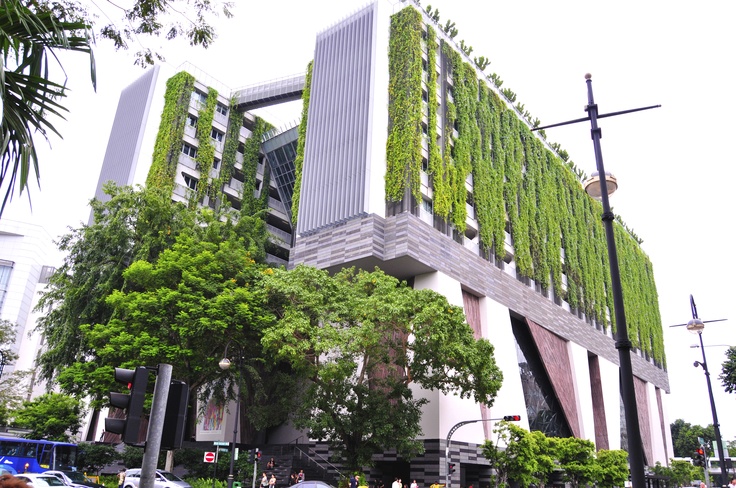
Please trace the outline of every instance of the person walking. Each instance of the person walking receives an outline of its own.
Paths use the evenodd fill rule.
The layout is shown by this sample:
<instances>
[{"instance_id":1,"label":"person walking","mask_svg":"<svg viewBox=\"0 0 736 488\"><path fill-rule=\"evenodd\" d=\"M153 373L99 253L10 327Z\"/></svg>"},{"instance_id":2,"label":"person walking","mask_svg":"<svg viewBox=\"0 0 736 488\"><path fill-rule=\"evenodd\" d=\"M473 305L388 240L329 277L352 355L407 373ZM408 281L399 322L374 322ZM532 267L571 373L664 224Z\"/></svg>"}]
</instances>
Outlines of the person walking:
<instances>
[{"instance_id":1,"label":"person walking","mask_svg":"<svg viewBox=\"0 0 736 488\"><path fill-rule=\"evenodd\" d=\"M124 469L120 469L117 475L118 479L118 488L123 488L126 476L126 470Z\"/></svg>"},{"instance_id":2,"label":"person walking","mask_svg":"<svg viewBox=\"0 0 736 488\"><path fill-rule=\"evenodd\" d=\"M276 478L274 474L272 474L268 482L268 487L271 488L275 488L276 484Z\"/></svg>"},{"instance_id":3,"label":"person walking","mask_svg":"<svg viewBox=\"0 0 736 488\"><path fill-rule=\"evenodd\" d=\"M265 473L263 471L261 480L260 485L261 488L268 488L269 484L269 481Z\"/></svg>"},{"instance_id":4,"label":"person walking","mask_svg":"<svg viewBox=\"0 0 736 488\"><path fill-rule=\"evenodd\" d=\"M302 468L300 470L297 476L297 483L303 482L305 479L305 475Z\"/></svg>"},{"instance_id":5,"label":"person walking","mask_svg":"<svg viewBox=\"0 0 736 488\"><path fill-rule=\"evenodd\" d=\"M410 488L418 488L418 485L415 479L414 479L410 485ZM472 488L472 486L470 487Z\"/></svg>"}]
</instances>

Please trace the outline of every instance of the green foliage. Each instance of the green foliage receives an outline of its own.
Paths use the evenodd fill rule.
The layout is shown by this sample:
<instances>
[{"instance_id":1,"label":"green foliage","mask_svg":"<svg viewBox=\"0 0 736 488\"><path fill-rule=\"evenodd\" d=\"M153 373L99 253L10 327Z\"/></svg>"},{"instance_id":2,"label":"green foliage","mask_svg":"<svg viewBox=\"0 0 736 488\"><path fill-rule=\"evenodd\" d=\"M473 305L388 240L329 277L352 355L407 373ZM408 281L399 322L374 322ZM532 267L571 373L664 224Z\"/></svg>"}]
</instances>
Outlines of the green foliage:
<instances>
[{"instance_id":1,"label":"green foliage","mask_svg":"<svg viewBox=\"0 0 736 488\"><path fill-rule=\"evenodd\" d=\"M269 301L279 319L264 331L263 343L274 358L286 360L300 377L309 381L304 387L301 410L295 413L294 424L309 429L311 437L328 441L344 458L346 468L355 469L370 464L373 453L393 448L407 460L422 450L420 423L421 407L427 400L414 398L410 387L412 383L427 389L469 397L480 403L491 405L503 378L493 359L493 346L485 340L476 340L459 307L449 305L446 298L430 290L415 290L378 270L371 272L346 269L331 277L326 271L298 265L293 271L277 270L265 280Z\"/></svg>"},{"instance_id":2,"label":"green foliage","mask_svg":"<svg viewBox=\"0 0 736 488\"><path fill-rule=\"evenodd\" d=\"M308 65L304 89L302 93L302 107L301 118L298 130L298 137L295 163L295 182L292 199L292 224L296 225L298 214L300 198L305 145L306 141L306 135L311 88L311 84L313 67L313 60Z\"/></svg>"},{"instance_id":3,"label":"green foliage","mask_svg":"<svg viewBox=\"0 0 736 488\"><path fill-rule=\"evenodd\" d=\"M595 471L595 482L597 487L602 488L610 488L623 486L629 475L627 453L622 450L600 450L596 452L596 460L597 468Z\"/></svg>"},{"instance_id":4,"label":"green foliage","mask_svg":"<svg viewBox=\"0 0 736 488\"><path fill-rule=\"evenodd\" d=\"M78 446L78 451L77 466L81 468L86 472L93 472L99 475L99 471L104 467L112 463L118 458L118 454L114 447L106 444L80 443Z\"/></svg>"},{"instance_id":5,"label":"green foliage","mask_svg":"<svg viewBox=\"0 0 736 488\"><path fill-rule=\"evenodd\" d=\"M563 471L563 479L571 483L573 488L593 482L597 477L595 458L595 446L590 440L571 437L556 439L556 452L558 465Z\"/></svg>"},{"instance_id":6,"label":"green foliage","mask_svg":"<svg viewBox=\"0 0 736 488\"><path fill-rule=\"evenodd\" d=\"M206 101L200 109L198 113L198 120L196 130L196 138L198 142L198 147L195 160L200 176L196 191L192 196L189 204L194 207L198 202L202 202L205 196L212 194L211 190L212 186L211 182L212 178L210 173L213 166L215 151L215 147L214 142L211 136L212 124L217 103L218 94L217 90L209 87Z\"/></svg>"},{"instance_id":7,"label":"green foliage","mask_svg":"<svg viewBox=\"0 0 736 488\"><path fill-rule=\"evenodd\" d=\"M693 453L699 446L698 438L701 437L705 440L705 448L707 453L712 453L711 447L712 443L716 438L714 428L712 424L705 427L698 425L692 425L681 419L678 419L670 425L674 455L677 457L691 457Z\"/></svg>"},{"instance_id":8,"label":"green foliage","mask_svg":"<svg viewBox=\"0 0 736 488\"><path fill-rule=\"evenodd\" d=\"M170 78L167 82L167 89L165 95L165 101L153 154L152 162L146 181L146 186L158 188L170 195L173 190L174 180L177 162L182 148L182 142L191 95L194 89L194 77L187 72L183 71Z\"/></svg>"},{"instance_id":9,"label":"green foliage","mask_svg":"<svg viewBox=\"0 0 736 488\"><path fill-rule=\"evenodd\" d=\"M726 359L722 364L721 374L719 376L725 391L728 393L732 393L736 392L736 346L732 346L725 352Z\"/></svg>"},{"instance_id":10,"label":"green foliage","mask_svg":"<svg viewBox=\"0 0 736 488\"><path fill-rule=\"evenodd\" d=\"M199 477L197 478L187 478L187 480L193 488L226 488L228 482L221 480L216 480L211 478ZM198 464L202 464L200 461ZM207 466L209 467L209 463Z\"/></svg>"},{"instance_id":11,"label":"green foliage","mask_svg":"<svg viewBox=\"0 0 736 488\"><path fill-rule=\"evenodd\" d=\"M584 314L606 328L615 326L605 232L600 219L601 206L583 191L574 164L560 160L567 155L556 145L560 157L548 149L523 120L533 121L521 103L521 116L482 80L477 80L477 70L449 45L441 43L441 55L447 62L452 100L446 100L444 113L439 113L438 89L434 64L438 45L433 28L428 26L426 48L430 67L427 80L428 96L428 171L431 181L434 214L449 222L461 234L465 228L467 195L466 180L472 173L473 189L472 201L479 226L480 243L485 255L504 258L507 225L511 235L517 272L566 300L575 313ZM415 194L415 182L420 178L420 169L410 164L393 165L396 148L393 142L400 133L408 137L400 148L406 156L414 154L409 137L420 124L420 114L413 114L414 107L421 107L421 101L408 95L422 92L421 76L414 77L414 63L423 44L415 36L416 25L405 20L412 17L410 6L394 16L389 53L391 65L396 67L389 90L390 114L398 113L407 126L389 126L388 164L386 176L387 202L410 198L419 203L422 195ZM632 343L662 367L666 364L657 293L651 263L639 246L639 241L619 220L614 226L619 257L627 322ZM434 131L438 119L444 121L443 148L437 144ZM513 104L517 95L506 88L502 93ZM498 88L502 82L496 74L490 78Z\"/></svg>"},{"instance_id":12,"label":"green foliage","mask_svg":"<svg viewBox=\"0 0 736 488\"><path fill-rule=\"evenodd\" d=\"M264 165L264 175L261 187L260 197L256 198L254 193L256 186L258 164L260 160L260 151L262 135L273 127L260 117L256 117L255 123L252 134L245 142L243 165L244 180L243 187L241 214L245 216L250 216L255 215L268 208L269 180L268 165ZM265 213L261 213L260 217L265 220Z\"/></svg>"},{"instance_id":13,"label":"green foliage","mask_svg":"<svg viewBox=\"0 0 736 488\"><path fill-rule=\"evenodd\" d=\"M390 202L401 201L407 192L418 202L421 202L421 182L420 178L421 162L421 93L422 59L421 46L422 18L420 13L413 8L406 7L391 18L391 34L389 42L389 118L386 154L387 159L386 182L386 199Z\"/></svg>"},{"instance_id":14,"label":"green foliage","mask_svg":"<svg viewBox=\"0 0 736 488\"><path fill-rule=\"evenodd\" d=\"M667 488L690 486L693 480L702 478L703 469L692 465L689 461L670 459L669 467L662 466L658 461L652 470L655 475L667 478L666 483Z\"/></svg>"},{"instance_id":15,"label":"green foliage","mask_svg":"<svg viewBox=\"0 0 736 488\"><path fill-rule=\"evenodd\" d=\"M27 393L29 385L27 380L30 375L30 371L26 372L22 371L14 370L11 374L5 373L0 380L0 425L9 425L14 410L20 407ZM0 320L0 351L3 356L4 364L12 364L18 357L11 347L15 342L17 325L7 320Z\"/></svg>"},{"instance_id":16,"label":"green foliage","mask_svg":"<svg viewBox=\"0 0 736 488\"><path fill-rule=\"evenodd\" d=\"M169 194L150 188L134 190L130 187L119 187L109 184L104 189L111 199L105 203L93 200L94 223L71 231L60 239L58 246L65 255L64 262L51 277L48 290L43 293L36 310L43 313L38 321L38 328L47 339L47 346L39 357L41 376L47 380L56 380L63 391L79 397L91 395L93 409L101 406L100 402L110 388L109 372L99 368L97 351L81 329L82 325L107 323L114 312L105 299L114 291L124 287L123 272L134 260L152 260L173 243L179 232L194 225L194 213L180 204L172 202Z\"/></svg>"},{"instance_id":17,"label":"green foliage","mask_svg":"<svg viewBox=\"0 0 736 488\"><path fill-rule=\"evenodd\" d=\"M2 114L0 128L0 186L6 187L0 211L0 216L17 187L20 194L27 188L29 176L32 170L38 183L40 176L39 164L34 135L48 138L49 132L62 137L52 122L52 117L62 118L67 109L60 103L67 93L65 78L59 76L64 70L49 69L49 61L55 61L61 66L58 57L61 51L79 52L90 55L91 84L96 87L96 70L91 47L92 39L89 32L90 25L86 20L70 19L53 11L52 7L42 2L30 2L18 0L5 0L0 5L0 51L2 62L0 66L0 94Z\"/></svg>"},{"instance_id":18,"label":"green foliage","mask_svg":"<svg viewBox=\"0 0 736 488\"><path fill-rule=\"evenodd\" d=\"M31 439L44 439L68 442L75 436L81 427L81 419L84 414L81 402L73 397L57 393L46 393L30 401L24 401L21 407L13 412L13 426L32 430L24 436Z\"/></svg>"}]
</instances>

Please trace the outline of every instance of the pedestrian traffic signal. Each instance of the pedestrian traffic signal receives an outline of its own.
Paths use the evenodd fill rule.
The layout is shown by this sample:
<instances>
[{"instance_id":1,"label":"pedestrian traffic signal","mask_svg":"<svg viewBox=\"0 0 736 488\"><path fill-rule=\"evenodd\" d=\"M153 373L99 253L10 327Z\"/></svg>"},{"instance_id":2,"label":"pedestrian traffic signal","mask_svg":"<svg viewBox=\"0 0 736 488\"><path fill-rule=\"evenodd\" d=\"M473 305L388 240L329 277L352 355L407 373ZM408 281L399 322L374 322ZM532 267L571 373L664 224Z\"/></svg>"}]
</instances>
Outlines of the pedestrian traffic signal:
<instances>
[{"instance_id":1,"label":"pedestrian traffic signal","mask_svg":"<svg viewBox=\"0 0 736 488\"><path fill-rule=\"evenodd\" d=\"M507 416L504 416L503 419L505 421L519 421L521 420L521 416L519 415L511 415Z\"/></svg>"},{"instance_id":2,"label":"pedestrian traffic signal","mask_svg":"<svg viewBox=\"0 0 736 488\"><path fill-rule=\"evenodd\" d=\"M260 452L259 448L255 448L255 460L256 462L260 462L261 456L261 450Z\"/></svg>"},{"instance_id":3,"label":"pedestrian traffic signal","mask_svg":"<svg viewBox=\"0 0 736 488\"><path fill-rule=\"evenodd\" d=\"M252 449L248 451L248 461L249 463L253 463L255 459L255 453Z\"/></svg>"},{"instance_id":4,"label":"pedestrian traffic signal","mask_svg":"<svg viewBox=\"0 0 736 488\"><path fill-rule=\"evenodd\" d=\"M448 471L451 475L452 474L455 472L455 463L448 463Z\"/></svg>"},{"instance_id":5,"label":"pedestrian traffic signal","mask_svg":"<svg viewBox=\"0 0 736 488\"><path fill-rule=\"evenodd\" d=\"M126 384L129 390L129 394L110 392L110 405L120 409L126 410L125 417L121 418L105 418L105 431L120 434L123 442L127 444L138 444L140 425L148 380L148 371L146 367L140 366L133 370L121 368L115 368L114 377L115 381Z\"/></svg>"}]
</instances>

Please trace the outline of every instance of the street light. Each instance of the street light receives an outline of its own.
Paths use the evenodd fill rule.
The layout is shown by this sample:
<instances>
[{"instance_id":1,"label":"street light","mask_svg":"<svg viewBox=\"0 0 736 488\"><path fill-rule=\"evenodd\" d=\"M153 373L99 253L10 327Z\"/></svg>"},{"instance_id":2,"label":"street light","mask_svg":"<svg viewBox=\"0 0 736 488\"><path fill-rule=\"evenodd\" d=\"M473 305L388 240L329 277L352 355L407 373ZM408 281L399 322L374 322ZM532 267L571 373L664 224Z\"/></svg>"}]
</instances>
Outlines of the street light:
<instances>
[{"instance_id":1,"label":"street light","mask_svg":"<svg viewBox=\"0 0 736 488\"><path fill-rule=\"evenodd\" d=\"M725 462L725 457L716 408L714 400L710 376L707 364L705 352L705 347L703 343L702 332L705 326L705 322L714 322L726 320L723 319L703 321L698 318L697 309L692 295L690 295L691 312L693 318L685 324L678 324L670 327L675 327L685 325L688 331L692 333L698 334L700 346L702 354L702 362L696 360L693 364L694 368L699 366L703 368L706 379L713 421L715 437L722 479L721 482L722 486L726 485L728 478L728 473ZM706 465L705 470L709 469Z\"/></svg>"},{"instance_id":2,"label":"street light","mask_svg":"<svg viewBox=\"0 0 736 488\"><path fill-rule=\"evenodd\" d=\"M615 346L619 354L621 393L626 424L631 481L634 488L642 488L646 486L644 453L639 423L631 356L632 344L628 336L613 223L614 215L610 208L608 197L619 186L611 174L606 172L603 163L600 141L601 137L601 130L598 126L597 119L656 108L661 105L657 105L598 115L598 106L594 101L591 75L586 73L588 103L585 109L587 117L536 128L531 130L538 130L586 121L590 121L596 165L597 170L586 183L586 193L601 201L603 208L602 220L605 229L611 279L611 288L616 326L616 337Z\"/></svg>"},{"instance_id":3,"label":"street light","mask_svg":"<svg viewBox=\"0 0 736 488\"><path fill-rule=\"evenodd\" d=\"M480 422L497 421L521 421L521 415L511 415L499 418L483 419L461 421L453 426L448 432L446 440L445 457L447 468L445 478L445 487L450 487L450 470L454 471L454 464L450 462L450 444L451 438L455 431L461 427L468 424Z\"/></svg>"},{"instance_id":4,"label":"street light","mask_svg":"<svg viewBox=\"0 0 736 488\"><path fill-rule=\"evenodd\" d=\"M227 488L232 488L234 480L234 466L238 428L238 424L240 413L242 385L242 379L240 374L238 374L238 391L236 403L236 407L233 433L233 437L230 455L230 459L229 472L227 480ZM226 357L222 358L218 364L221 370L226 371L230 369L231 365L231 361ZM226 347L225 356L227 353L227 345Z\"/></svg>"}]
</instances>

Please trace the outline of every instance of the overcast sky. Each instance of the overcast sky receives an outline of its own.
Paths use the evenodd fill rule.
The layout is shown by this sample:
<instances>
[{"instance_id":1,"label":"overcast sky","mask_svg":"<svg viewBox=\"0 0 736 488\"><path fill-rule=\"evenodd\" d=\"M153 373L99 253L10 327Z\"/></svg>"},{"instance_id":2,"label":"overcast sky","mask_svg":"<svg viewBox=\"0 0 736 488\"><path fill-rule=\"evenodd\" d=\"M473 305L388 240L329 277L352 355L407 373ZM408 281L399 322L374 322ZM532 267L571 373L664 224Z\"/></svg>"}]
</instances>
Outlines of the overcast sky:
<instances>
[{"instance_id":1,"label":"overcast sky","mask_svg":"<svg viewBox=\"0 0 736 488\"><path fill-rule=\"evenodd\" d=\"M618 178L619 190L610 198L613 209L644 240L643 247L653 262L665 335L671 393L667 406L670 423L678 418L700 426L712 423L705 376L692 362L702 359L697 337L684 329L667 327L690 320L689 294L694 294L701 320L736 319L735 268L732 256L734 181L733 121L736 114L735 78L736 8L732 2L708 0L698 2L646 1L591 2L587 1L431 1L439 9L442 23L451 18L459 32L456 38L474 47L473 56L485 56L493 62L485 72L498 74L531 114L545 125L585 117L586 91L584 73L592 73L594 95L601 114L661 103L662 108L600 120L604 166ZM27 198L16 198L3 218L32 220L46 226L54 237L88 219L88 201L93 195L120 91L142 74L127 54L113 52L105 42L97 45L98 87L96 94L90 88L87 66L81 56L64 60L72 93L67 102L70 112L66 122L57 123L65 139L53 141L51 150L40 144L42 190L32 189L33 215L29 217ZM234 88L303 71L313 55L315 34L367 3L361 0L276 0L264 2L238 0L234 19L217 21L219 40L207 51L190 48L182 43L165 43L161 78L169 77L180 64L190 62L230 88ZM736 439L736 395L725 394L718 378L726 346L736 344L736 325L730 320L707 325L703 335L719 416L724 440ZM560 143L578 166L589 174L596 168L588 123L546 130L548 141ZM261 114L277 125L288 122L298 115L298 107L287 113L270 111ZM150 154L142 154L136 181L144 181L150 160ZM151 125L158 123L158 113L151 118Z\"/></svg>"}]
</instances>

